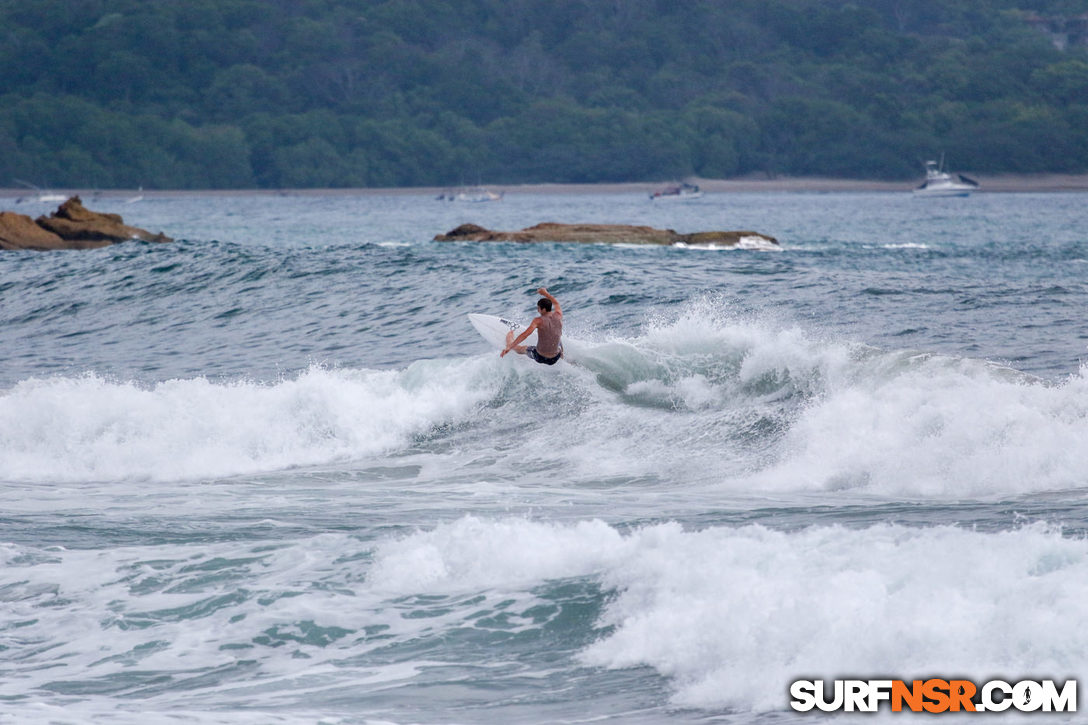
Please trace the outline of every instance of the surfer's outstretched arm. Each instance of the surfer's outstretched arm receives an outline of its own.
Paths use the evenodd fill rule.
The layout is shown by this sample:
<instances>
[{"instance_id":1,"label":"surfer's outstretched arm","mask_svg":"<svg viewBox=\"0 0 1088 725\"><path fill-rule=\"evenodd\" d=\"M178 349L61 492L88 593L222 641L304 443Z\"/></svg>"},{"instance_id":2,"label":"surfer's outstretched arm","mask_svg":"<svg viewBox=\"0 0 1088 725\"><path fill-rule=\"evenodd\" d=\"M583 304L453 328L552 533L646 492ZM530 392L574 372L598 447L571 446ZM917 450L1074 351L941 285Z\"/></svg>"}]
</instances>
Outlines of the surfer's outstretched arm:
<instances>
[{"instance_id":1,"label":"surfer's outstretched arm","mask_svg":"<svg viewBox=\"0 0 1088 725\"><path fill-rule=\"evenodd\" d=\"M539 318L535 318L524 331L511 341L508 334L507 345L500 354L501 358L513 349L520 354L524 354L525 348L518 345L527 338L530 334L536 330L539 325Z\"/></svg>"}]
</instances>

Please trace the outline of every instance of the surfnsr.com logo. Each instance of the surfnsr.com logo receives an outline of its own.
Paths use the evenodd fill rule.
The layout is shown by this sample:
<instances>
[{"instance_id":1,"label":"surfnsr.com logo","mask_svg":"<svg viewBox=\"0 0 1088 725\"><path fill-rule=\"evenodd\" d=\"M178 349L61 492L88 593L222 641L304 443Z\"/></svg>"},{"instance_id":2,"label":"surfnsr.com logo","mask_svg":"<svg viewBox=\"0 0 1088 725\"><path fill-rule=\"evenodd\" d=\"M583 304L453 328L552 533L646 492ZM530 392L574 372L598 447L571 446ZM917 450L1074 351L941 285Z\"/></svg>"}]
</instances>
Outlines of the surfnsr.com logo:
<instances>
[{"instance_id":1,"label":"surfnsr.com logo","mask_svg":"<svg viewBox=\"0 0 1088 725\"><path fill-rule=\"evenodd\" d=\"M935 713L954 712L1003 712L1011 709L1023 712L1077 712L1077 681L1071 679L1058 686L1054 680L1024 680L1012 683L1001 680L992 680L979 685L969 680L932 678L912 681L885 679L862 680L858 679L835 680L827 684L822 680L797 680L790 685L791 706L795 711L806 712L816 709L826 712L876 712L886 702L892 712L906 711Z\"/></svg>"}]
</instances>

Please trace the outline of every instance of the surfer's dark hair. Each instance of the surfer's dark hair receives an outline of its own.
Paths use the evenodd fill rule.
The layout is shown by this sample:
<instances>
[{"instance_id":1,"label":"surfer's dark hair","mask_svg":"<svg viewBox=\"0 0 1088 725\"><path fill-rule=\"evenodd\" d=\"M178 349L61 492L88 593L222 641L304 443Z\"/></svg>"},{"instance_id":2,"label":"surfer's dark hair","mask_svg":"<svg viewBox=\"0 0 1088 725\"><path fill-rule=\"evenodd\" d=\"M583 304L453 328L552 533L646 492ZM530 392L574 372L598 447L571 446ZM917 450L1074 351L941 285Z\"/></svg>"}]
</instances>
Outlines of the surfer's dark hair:
<instances>
[{"instance_id":1,"label":"surfer's dark hair","mask_svg":"<svg viewBox=\"0 0 1088 725\"><path fill-rule=\"evenodd\" d=\"M538 301L537 306L547 312L552 312L552 304L550 300L546 298L542 298Z\"/></svg>"}]
</instances>

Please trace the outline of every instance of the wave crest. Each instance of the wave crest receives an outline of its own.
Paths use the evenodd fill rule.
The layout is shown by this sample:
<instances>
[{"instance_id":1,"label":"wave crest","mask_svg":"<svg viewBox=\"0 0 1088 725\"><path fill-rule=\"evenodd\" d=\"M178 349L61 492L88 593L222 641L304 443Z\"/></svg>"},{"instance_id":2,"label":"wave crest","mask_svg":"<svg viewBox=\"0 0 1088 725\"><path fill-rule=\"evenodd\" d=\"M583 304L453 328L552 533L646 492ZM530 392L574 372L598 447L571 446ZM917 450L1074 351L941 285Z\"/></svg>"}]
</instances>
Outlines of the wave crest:
<instances>
[{"instance_id":1,"label":"wave crest","mask_svg":"<svg viewBox=\"0 0 1088 725\"><path fill-rule=\"evenodd\" d=\"M148 387L131 382L113 382L93 374L77 377L24 380L0 396L0 478L18 481L62 481L132 479L169 480L237 475L374 455L405 444L415 434L462 416L490 396L489 387L463 362L422 361L402 371L335 370L313 367L294 378L266 384L250 381L220 383L201 378L165 381Z\"/></svg>"}]
</instances>

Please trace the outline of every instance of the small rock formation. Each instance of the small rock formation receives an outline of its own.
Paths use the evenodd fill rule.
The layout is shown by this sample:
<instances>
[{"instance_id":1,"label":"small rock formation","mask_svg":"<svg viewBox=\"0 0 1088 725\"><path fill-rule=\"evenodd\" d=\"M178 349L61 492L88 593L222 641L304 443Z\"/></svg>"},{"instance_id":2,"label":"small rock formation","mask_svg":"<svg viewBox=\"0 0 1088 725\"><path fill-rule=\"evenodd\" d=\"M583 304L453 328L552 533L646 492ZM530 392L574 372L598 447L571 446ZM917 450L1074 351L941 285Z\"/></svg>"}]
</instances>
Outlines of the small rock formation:
<instances>
[{"instance_id":1,"label":"small rock formation","mask_svg":"<svg viewBox=\"0 0 1088 725\"><path fill-rule=\"evenodd\" d=\"M173 240L161 233L153 234L143 229L125 225L120 215L95 212L86 209L78 196L73 196L65 202L51 215L32 220L27 216L11 212L0 212L0 249L17 250L88 249L130 240L138 240L152 242L168 242Z\"/></svg>"},{"instance_id":2,"label":"small rock formation","mask_svg":"<svg viewBox=\"0 0 1088 725\"><path fill-rule=\"evenodd\" d=\"M646 226L606 224L567 224L547 222L516 231L494 231L472 224L463 224L447 233L435 236L433 241L516 242L623 243L630 244L665 245L735 246L746 240L757 240L769 245L777 245L777 239L752 231L714 231L682 234L670 229L658 229Z\"/></svg>"},{"instance_id":3,"label":"small rock formation","mask_svg":"<svg viewBox=\"0 0 1088 725\"><path fill-rule=\"evenodd\" d=\"M59 236L40 227L28 216L8 211L0 212L0 249L11 250L29 249L38 250L59 249L70 247Z\"/></svg>"}]
</instances>

